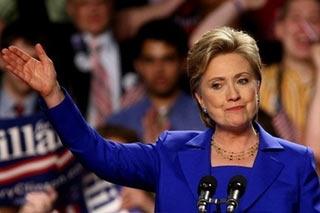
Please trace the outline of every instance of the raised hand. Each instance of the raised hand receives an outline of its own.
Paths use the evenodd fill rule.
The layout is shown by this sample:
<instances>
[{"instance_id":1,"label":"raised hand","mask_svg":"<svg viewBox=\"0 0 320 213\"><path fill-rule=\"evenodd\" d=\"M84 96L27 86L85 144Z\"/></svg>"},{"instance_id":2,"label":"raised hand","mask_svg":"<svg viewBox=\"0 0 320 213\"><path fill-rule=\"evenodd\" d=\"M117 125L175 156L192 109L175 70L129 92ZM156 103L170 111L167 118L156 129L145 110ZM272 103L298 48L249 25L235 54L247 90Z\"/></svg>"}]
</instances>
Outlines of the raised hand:
<instances>
[{"instance_id":1,"label":"raised hand","mask_svg":"<svg viewBox=\"0 0 320 213\"><path fill-rule=\"evenodd\" d=\"M11 46L2 50L2 57L6 65L6 69L24 81L31 86L34 90L38 91L41 95L46 101L49 107L53 107L59 103L63 100L64 96L61 90L57 81L55 69L53 63L39 43L35 47L37 55L39 60L32 57L17 47Z\"/></svg>"}]
</instances>

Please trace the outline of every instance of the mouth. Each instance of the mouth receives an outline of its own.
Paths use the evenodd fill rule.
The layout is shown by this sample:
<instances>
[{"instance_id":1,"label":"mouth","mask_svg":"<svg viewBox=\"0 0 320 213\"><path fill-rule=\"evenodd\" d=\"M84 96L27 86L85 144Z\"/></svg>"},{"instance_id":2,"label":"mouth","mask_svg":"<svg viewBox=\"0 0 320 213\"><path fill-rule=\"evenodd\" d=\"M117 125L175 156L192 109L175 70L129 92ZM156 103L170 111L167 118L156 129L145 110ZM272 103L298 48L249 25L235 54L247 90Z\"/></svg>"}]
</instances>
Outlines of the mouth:
<instances>
[{"instance_id":1,"label":"mouth","mask_svg":"<svg viewBox=\"0 0 320 213\"><path fill-rule=\"evenodd\" d=\"M295 39L298 44L306 46L309 46L312 42L308 37L303 35L299 35L298 37L297 35Z\"/></svg>"},{"instance_id":2,"label":"mouth","mask_svg":"<svg viewBox=\"0 0 320 213\"><path fill-rule=\"evenodd\" d=\"M236 106L227 108L226 111L238 111L243 109L245 107L242 105L238 106Z\"/></svg>"}]
</instances>

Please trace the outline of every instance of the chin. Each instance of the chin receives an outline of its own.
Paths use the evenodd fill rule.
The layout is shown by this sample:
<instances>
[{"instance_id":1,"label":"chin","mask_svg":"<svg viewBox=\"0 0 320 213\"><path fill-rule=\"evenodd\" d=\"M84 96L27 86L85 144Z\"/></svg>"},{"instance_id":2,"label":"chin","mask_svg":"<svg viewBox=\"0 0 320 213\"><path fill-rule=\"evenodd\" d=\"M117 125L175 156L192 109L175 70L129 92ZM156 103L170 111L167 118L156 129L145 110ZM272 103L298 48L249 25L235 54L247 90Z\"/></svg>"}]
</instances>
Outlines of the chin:
<instances>
[{"instance_id":1,"label":"chin","mask_svg":"<svg viewBox=\"0 0 320 213\"><path fill-rule=\"evenodd\" d=\"M251 119L250 121L248 120L238 120L236 121L229 121L228 126L232 129L242 129L246 127L248 127L251 122Z\"/></svg>"}]
</instances>

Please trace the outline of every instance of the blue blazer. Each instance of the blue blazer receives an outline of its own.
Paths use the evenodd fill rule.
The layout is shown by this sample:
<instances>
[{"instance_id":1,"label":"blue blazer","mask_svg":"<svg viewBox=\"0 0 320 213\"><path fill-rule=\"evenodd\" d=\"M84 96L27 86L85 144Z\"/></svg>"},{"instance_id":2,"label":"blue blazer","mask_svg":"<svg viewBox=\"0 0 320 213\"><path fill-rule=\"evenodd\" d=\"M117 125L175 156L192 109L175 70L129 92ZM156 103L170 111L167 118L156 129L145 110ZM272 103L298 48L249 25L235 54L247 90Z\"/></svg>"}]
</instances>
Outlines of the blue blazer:
<instances>
[{"instance_id":1,"label":"blue blazer","mask_svg":"<svg viewBox=\"0 0 320 213\"><path fill-rule=\"evenodd\" d=\"M210 155L210 141L214 130L210 129L203 132L191 131L167 131L162 134L155 145L148 145L140 143L128 144L120 144L105 140L101 137L90 127L86 123L73 103L70 97L66 94L66 98L57 106L45 112L60 136L62 141L81 161L85 166L103 178L114 183L149 190L156 193L156 212L168 213L197 212L198 188L199 181L204 175L209 175L211 170ZM320 191L318 178L315 169L313 155L310 149L272 136L257 125L260 140L258 153L248 180L246 191L241 200L236 212L304 212L308 213L320 212Z\"/></svg>"}]
</instances>

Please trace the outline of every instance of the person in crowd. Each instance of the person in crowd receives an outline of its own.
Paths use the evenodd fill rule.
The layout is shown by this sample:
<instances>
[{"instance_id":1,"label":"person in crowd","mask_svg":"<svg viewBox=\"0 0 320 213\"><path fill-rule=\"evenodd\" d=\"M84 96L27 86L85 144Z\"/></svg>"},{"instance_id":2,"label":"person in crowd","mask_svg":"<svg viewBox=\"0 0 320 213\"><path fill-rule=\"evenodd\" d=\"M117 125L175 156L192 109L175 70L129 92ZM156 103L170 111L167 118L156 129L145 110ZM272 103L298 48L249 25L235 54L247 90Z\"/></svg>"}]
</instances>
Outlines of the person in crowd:
<instances>
[{"instance_id":1,"label":"person in crowd","mask_svg":"<svg viewBox=\"0 0 320 213\"><path fill-rule=\"evenodd\" d=\"M232 188L227 190L228 180L242 174L241 184L245 189L240 201L236 207L239 212L257 212L261 211L274 212L320 212L320 190L318 178L315 169L312 151L308 148L270 135L254 120L258 113L259 91L261 80L261 61L255 40L246 33L229 28L224 27L207 32L191 49L188 56L188 69L191 91L195 98L199 107L201 116L208 128L204 131L165 131L158 139L156 144L135 143L131 144L118 144L103 138L86 123L66 91L62 89L57 81L54 65L40 44L35 45L39 61L13 45L2 50L7 69L25 81L42 96L42 107L64 143L83 163L87 167L106 180L119 184L154 191L156 195L155 212L197 212L198 189L199 181L205 176L215 176L218 182L214 197L220 199L233 197L239 190ZM206 206L209 212L216 211L215 203ZM234 205L230 204L233 200L227 199L227 207L233 209ZM225 208L225 203L221 202L219 208Z\"/></svg>"},{"instance_id":2,"label":"person in crowd","mask_svg":"<svg viewBox=\"0 0 320 213\"><path fill-rule=\"evenodd\" d=\"M187 39L185 34L179 26L166 19L152 21L143 26L139 31L136 38L136 55L134 63L135 68L141 80L141 83L145 89L145 94L141 100L131 106L126 108L111 116L106 123L121 125L134 130L138 133L140 138L143 138L145 142L151 142L155 140L163 130L168 129L175 130L188 129L199 130L204 128L200 118L197 113L197 107L190 96L182 90L181 81L185 75L185 59L187 51Z\"/></svg>"},{"instance_id":3,"label":"person in crowd","mask_svg":"<svg viewBox=\"0 0 320 213\"><path fill-rule=\"evenodd\" d=\"M37 98L38 94L24 82L9 72L1 72L0 95L0 119L11 119L31 115L37 112ZM19 212L24 213L38 211L47 211L52 209L52 205L56 198L57 194L53 188L49 188L47 192L43 191L37 192L31 192L27 195L25 204L20 207L13 207L9 204L2 204L0 208L0 212L4 211L7 212L14 212L20 208ZM20 24L17 22L9 25L4 29L1 39L1 46L15 45L22 49L32 56L36 57L35 49L34 48L36 36L32 33L23 33L20 28Z\"/></svg>"},{"instance_id":4,"label":"person in crowd","mask_svg":"<svg viewBox=\"0 0 320 213\"><path fill-rule=\"evenodd\" d=\"M257 40L263 63L268 64L279 61L280 56L279 52L279 44L276 40L273 31L274 23L277 13L278 8L282 6L285 0L270 1L266 0L226 0L228 1L223 1L218 5L216 7L212 8L200 18L194 28L191 32L189 38L189 44L190 46L200 38L202 34L217 27L228 26L244 30ZM209 1L213 3L217 1Z\"/></svg>"},{"instance_id":5,"label":"person in crowd","mask_svg":"<svg viewBox=\"0 0 320 213\"><path fill-rule=\"evenodd\" d=\"M31 89L28 85L14 75L10 73L6 72L1 72L0 105L0 118L4 119L7 118L13 118L23 116L27 116L37 112L37 98L38 94ZM19 22L17 22L7 27L1 37L1 46L4 47L10 45L14 45L18 46L32 56L36 57L35 49L34 48L36 37L35 33L27 33L22 32L23 28L21 26Z\"/></svg>"},{"instance_id":6,"label":"person in crowd","mask_svg":"<svg viewBox=\"0 0 320 213\"><path fill-rule=\"evenodd\" d=\"M319 164L320 158L320 150L318 142L320 134L316 127L320 125L320 80L319 76L320 68L320 46L318 42L320 33L320 1L316 0L292 0L285 3L279 12L279 16L275 26L275 34L282 45L282 58L280 62L266 67L263 72L263 81L261 87L261 99L260 104L262 109L272 116L275 129L280 136L311 147L315 153L315 156Z\"/></svg>"},{"instance_id":7,"label":"person in crowd","mask_svg":"<svg viewBox=\"0 0 320 213\"><path fill-rule=\"evenodd\" d=\"M65 171L60 169L58 165L66 166L66 163L70 164L74 158L67 159L72 155L62 145L54 131L38 106L38 94L26 83L11 73L2 71L6 69L1 59L0 88L0 161L0 212L11 213L23 213L48 212L54 209L58 209L62 211L68 208L73 210L73 204L76 204L62 196L61 191L57 192L56 187L60 187L63 183L61 181L59 185L49 184L62 177ZM29 31L27 27L21 22L17 21L6 26L3 31L1 38L1 47L5 47L9 45L15 45L33 57L37 57L34 45L42 39L42 34L34 31ZM66 158L63 162L60 160L53 162L49 160L59 156ZM64 193L76 192L73 190L68 191L68 186L64 188ZM81 194L81 184L79 184L77 193ZM75 186L72 182L68 182L70 188ZM58 197L65 199L64 201L58 200Z\"/></svg>"},{"instance_id":8,"label":"person in crowd","mask_svg":"<svg viewBox=\"0 0 320 213\"><path fill-rule=\"evenodd\" d=\"M60 33L63 35L58 35L56 39L53 38L56 48L52 47L54 56L57 60L57 70L62 83L70 92L72 96L78 104L81 111L92 125L97 126L102 125L105 118L115 111L119 110L121 101L123 73L122 73L121 54L118 43L114 37L112 28L113 18L113 0L66 0L66 10L72 22L71 26L62 26L61 29L67 29Z\"/></svg>"}]
</instances>

